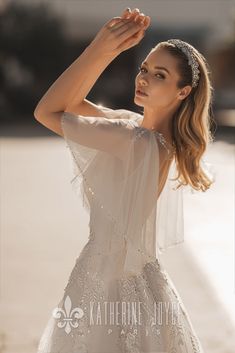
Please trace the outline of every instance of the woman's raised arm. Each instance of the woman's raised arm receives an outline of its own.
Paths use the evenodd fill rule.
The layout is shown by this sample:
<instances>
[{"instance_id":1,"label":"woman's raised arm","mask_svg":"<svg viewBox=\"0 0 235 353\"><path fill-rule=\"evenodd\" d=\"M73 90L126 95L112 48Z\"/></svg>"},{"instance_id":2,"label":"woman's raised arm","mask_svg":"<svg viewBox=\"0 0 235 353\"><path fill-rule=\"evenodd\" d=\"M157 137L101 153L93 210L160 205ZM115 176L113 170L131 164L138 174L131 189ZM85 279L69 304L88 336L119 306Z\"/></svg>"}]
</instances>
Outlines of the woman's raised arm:
<instances>
[{"instance_id":1,"label":"woman's raised arm","mask_svg":"<svg viewBox=\"0 0 235 353\"><path fill-rule=\"evenodd\" d=\"M140 20L136 21L120 17L114 17L104 25L90 44L76 60L64 71L43 96L37 105L34 112L35 117L39 120L49 113L65 111L72 102L76 99L76 104L82 103L101 74L110 63L123 51L137 44L143 37L145 29L148 25L148 21L141 24Z\"/></svg>"}]
</instances>

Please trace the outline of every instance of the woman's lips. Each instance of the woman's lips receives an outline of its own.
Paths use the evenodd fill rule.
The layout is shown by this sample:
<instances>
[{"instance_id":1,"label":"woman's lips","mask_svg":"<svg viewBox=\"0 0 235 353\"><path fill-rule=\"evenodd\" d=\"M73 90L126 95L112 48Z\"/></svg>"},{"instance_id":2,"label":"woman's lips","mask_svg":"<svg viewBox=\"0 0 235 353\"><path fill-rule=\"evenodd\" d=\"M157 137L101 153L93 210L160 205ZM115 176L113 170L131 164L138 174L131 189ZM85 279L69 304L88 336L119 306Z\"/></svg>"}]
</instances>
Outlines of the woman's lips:
<instances>
[{"instance_id":1,"label":"woman's lips","mask_svg":"<svg viewBox=\"0 0 235 353\"><path fill-rule=\"evenodd\" d=\"M147 96L147 94L139 90L136 90L136 95L143 96Z\"/></svg>"}]
</instances>

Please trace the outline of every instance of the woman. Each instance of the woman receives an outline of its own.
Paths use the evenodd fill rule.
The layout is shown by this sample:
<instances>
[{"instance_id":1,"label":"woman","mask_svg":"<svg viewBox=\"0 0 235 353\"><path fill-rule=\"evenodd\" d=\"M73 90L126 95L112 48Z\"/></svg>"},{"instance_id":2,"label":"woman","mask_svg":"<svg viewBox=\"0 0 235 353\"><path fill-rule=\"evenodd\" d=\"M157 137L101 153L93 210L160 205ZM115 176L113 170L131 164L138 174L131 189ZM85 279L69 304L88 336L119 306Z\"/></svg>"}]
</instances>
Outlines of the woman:
<instances>
[{"instance_id":1,"label":"woman","mask_svg":"<svg viewBox=\"0 0 235 353\"><path fill-rule=\"evenodd\" d=\"M115 17L105 24L91 43L74 63L59 77L42 98L34 112L36 119L48 128L65 138L73 159L75 176L72 182L83 196L84 205L90 214L89 239L76 261L65 289L63 297L51 316L39 343L38 353L109 353L134 352L203 353L202 349L183 304L169 276L160 262L159 253L168 247L183 242L181 189L185 184L196 190L206 191L213 182L200 164L202 157L211 138L209 127L209 112L212 90L204 57L188 43L175 39L160 43L152 49L145 59L136 78L135 104L144 108L143 115L124 109L115 110L93 104L85 98L101 73L120 53L139 43L150 23L150 18L137 10L126 9L121 17ZM169 178L177 168L178 176L174 179ZM179 184L173 189L171 180L178 180Z\"/></svg>"}]
</instances>

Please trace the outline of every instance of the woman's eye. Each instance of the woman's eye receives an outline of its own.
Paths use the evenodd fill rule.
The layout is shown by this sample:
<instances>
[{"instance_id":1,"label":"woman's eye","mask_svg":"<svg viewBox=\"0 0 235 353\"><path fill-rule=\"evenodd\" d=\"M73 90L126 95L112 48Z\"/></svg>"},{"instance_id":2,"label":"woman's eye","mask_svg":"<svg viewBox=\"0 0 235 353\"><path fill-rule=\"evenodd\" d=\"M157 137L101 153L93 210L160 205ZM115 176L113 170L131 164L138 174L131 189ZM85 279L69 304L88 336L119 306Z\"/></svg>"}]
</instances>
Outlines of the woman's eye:
<instances>
[{"instance_id":1,"label":"woman's eye","mask_svg":"<svg viewBox=\"0 0 235 353\"><path fill-rule=\"evenodd\" d=\"M159 73L158 73L154 76L160 75L160 76L163 80L165 77L165 76ZM139 69L142 73L142 70L146 70L147 69L143 67L139 67Z\"/></svg>"},{"instance_id":2,"label":"woman's eye","mask_svg":"<svg viewBox=\"0 0 235 353\"><path fill-rule=\"evenodd\" d=\"M155 74L157 75L155 76L160 75L163 80L165 77L164 75L157 73L159 74Z\"/></svg>"},{"instance_id":3,"label":"woman's eye","mask_svg":"<svg viewBox=\"0 0 235 353\"><path fill-rule=\"evenodd\" d=\"M146 68L142 67L137 68L141 71L142 70L146 70L144 69Z\"/></svg>"}]
</instances>

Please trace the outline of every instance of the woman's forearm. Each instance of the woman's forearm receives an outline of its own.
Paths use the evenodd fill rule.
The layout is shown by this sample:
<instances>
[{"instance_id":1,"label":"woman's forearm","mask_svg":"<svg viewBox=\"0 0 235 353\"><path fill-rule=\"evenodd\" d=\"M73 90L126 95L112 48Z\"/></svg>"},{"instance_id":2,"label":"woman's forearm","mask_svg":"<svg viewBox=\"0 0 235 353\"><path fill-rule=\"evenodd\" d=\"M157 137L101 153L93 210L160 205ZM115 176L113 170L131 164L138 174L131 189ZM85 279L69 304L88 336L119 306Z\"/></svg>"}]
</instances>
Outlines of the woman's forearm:
<instances>
[{"instance_id":1,"label":"woman's forearm","mask_svg":"<svg viewBox=\"0 0 235 353\"><path fill-rule=\"evenodd\" d=\"M114 55L108 55L104 53L91 42L91 43L73 63L66 69L50 87L36 106L35 112L51 112L64 111L68 106L76 103L76 105L82 102L86 97L99 77L108 65L115 59L118 54Z\"/></svg>"}]
</instances>

